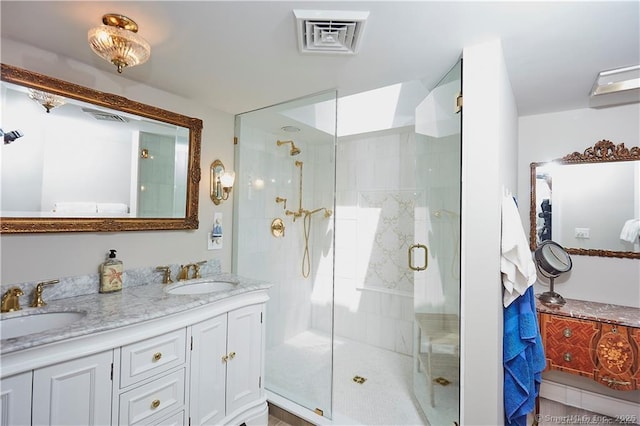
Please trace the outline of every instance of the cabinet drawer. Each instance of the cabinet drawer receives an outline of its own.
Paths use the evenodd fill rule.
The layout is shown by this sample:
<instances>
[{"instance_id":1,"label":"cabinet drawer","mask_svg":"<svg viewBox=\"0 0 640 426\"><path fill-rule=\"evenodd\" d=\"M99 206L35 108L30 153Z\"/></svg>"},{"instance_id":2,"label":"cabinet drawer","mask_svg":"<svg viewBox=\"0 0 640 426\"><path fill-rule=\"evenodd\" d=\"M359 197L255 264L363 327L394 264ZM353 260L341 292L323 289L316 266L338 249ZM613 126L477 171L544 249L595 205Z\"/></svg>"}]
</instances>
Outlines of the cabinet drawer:
<instances>
[{"instance_id":1,"label":"cabinet drawer","mask_svg":"<svg viewBox=\"0 0 640 426\"><path fill-rule=\"evenodd\" d=\"M187 423L184 422L184 410L172 415L167 417L151 423L149 423L149 426L183 426Z\"/></svg>"},{"instance_id":2,"label":"cabinet drawer","mask_svg":"<svg viewBox=\"0 0 640 426\"><path fill-rule=\"evenodd\" d=\"M137 425L153 423L154 419L159 419L170 412L184 407L185 401L185 372L183 368L173 373L167 375L156 380L126 392L120 395L119 404L119 425Z\"/></svg>"},{"instance_id":3,"label":"cabinet drawer","mask_svg":"<svg viewBox=\"0 0 640 426\"><path fill-rule=\"evenodd\" d=\"M544 334L543 338L547 341L547 346L566 345L577 346L585 348L590 348L593 346L592 342L599 331L598 323L594 321L565 318L541 314L543 322Z\"/></svg>"},{"instance_id":4,"label":"cabinet drawer","mask_svg":"<svg viewBox=\"0 0 640 426\"><path fill-rule=\"evenodd\" d=\"M139 381L161 373L184 363L186 350L186 329L181 329L173 332L122 347L121 354L121 364L120 387L124 388Z\"/></svg>"},{"instance_id":5,"label":"cabinet drawer","mask_svg":"<svg viewBox=\"0 0 640 426\"><path fill-rule=\"evenodd\" d=\"M551 369L564 371L592 378L594 378L595 365L593 361L594 354L591 349L584 347L565 344L563 345L545 346L546 357L549 362L548 367Z\"/></svg>"}]
</instances>

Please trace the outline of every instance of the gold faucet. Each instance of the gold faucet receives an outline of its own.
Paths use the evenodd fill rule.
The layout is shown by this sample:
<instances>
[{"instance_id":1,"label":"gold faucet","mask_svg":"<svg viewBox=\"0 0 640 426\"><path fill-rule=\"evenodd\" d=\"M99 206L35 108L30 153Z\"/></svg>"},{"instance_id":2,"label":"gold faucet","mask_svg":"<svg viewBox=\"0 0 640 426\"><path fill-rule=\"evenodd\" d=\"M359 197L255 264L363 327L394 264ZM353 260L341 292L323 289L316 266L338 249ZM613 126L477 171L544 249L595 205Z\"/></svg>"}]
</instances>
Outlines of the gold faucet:
<instances>
[{"instance_id":1,"label":"gold faucet","mask_svg":"<svg viewBox=\"0 0 640 426\"><path fill-rule=\"evenodd\" d=\"M171 270L169 266L159 266L155 268L158 271L162 271L163 273L163 284L169 284L174 282L171 278Z\"/></svg>"},{"instance_id":2,"label":"gold faucet","mask_svg":"<svg viewBox=\"0 0 640 426\"><path fill-rule=\"evenodd\" d=\"M201 278L200 270L200 266L206 263L206 260L201 262L188 264L186 265L182 265L179 273L177 277L178 281L182 281L190 279L189 277L189 270L193 267L193 275L191 279L196 279Z\"/></svg>"},{"instance_id":3,"label":"gold faucet","mask_svg":"<svg viewBox=\"0 0 640 426\"><path fill-rule=\"evenodd\" d=\"M21 310L19 301L19 297L24 295L24 292L18 287L12 287L6 291L2 297L1 302L0 312L4 313L9 312Z\"/></svg>"},{"instance_id":4,"label":"gold faucet","mask_svg":"<svg viewBox=\"0 0 640 426\"><path fill-rule=\"evenodd\" d=\"M42 307L47 305L42 298L42 294L44 286L52 285L59 283L59 280L49 280L51 281L46 281L38 283L34 289L34 293L33 300L30 306L33 307Z\"/></svg>"}]
</instances>

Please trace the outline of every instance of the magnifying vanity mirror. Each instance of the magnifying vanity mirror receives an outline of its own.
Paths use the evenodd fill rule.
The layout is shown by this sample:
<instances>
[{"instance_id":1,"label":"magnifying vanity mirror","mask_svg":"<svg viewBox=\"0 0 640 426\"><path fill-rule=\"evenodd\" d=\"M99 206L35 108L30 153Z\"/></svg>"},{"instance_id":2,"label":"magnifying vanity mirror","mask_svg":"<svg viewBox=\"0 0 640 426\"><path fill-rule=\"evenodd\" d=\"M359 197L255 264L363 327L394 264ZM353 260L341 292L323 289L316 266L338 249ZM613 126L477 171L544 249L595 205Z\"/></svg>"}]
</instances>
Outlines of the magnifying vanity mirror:
<instances>
[{"instance_id":1,"label":"magnifying vanity mirror","mask_svg":"<svg viewBox=\"0 0 640 426\"><path fill-rule=\"evenodd\" d=\"M543 241L552 240L559 243L569 254L640 259L640 147L627 148L623 143L617 144L607 140L601 140L581 153L575 152L564 157L550 162L531 163L530 248L534 252Z\"/></svg>"},{"instance_id":2,"label":"magnifying vanity mirror","mask_svg":"<svg viewBox=\"0 0 640 426\"><path fill-rule=\"evenodd\" d=\"M1 233L134 231L149 230L198 229L198 198L202 121L158 108L11 66L1 64L2 120L0 124L6 140L2 146L1 185Z\"/></svg>"},{"instance_id":3,"label":"magnifying vanity mirror","mask_svg":"<svg viewBox=\"0 0 640 426\"><path fill-rule=\"evenodd\" d=\"M572 267L572 262L569 255L560 245L551 240L547 240L540 243L534 253L534 257L538 270L550 280L549 290L539 295L538 298L542 303L548 306L561 306L566 303L565 299L554 290L554 280L562 274L570 271Z\"/></svg>"}]
</instances>

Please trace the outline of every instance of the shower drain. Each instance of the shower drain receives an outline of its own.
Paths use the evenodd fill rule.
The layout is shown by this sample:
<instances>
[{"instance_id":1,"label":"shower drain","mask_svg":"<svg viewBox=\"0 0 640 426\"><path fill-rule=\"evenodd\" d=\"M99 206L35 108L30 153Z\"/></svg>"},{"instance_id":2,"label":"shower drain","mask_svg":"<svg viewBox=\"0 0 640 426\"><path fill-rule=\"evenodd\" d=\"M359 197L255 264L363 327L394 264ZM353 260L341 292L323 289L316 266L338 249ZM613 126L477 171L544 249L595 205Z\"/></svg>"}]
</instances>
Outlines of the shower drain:
<instances>
[{"instance_id":1,"label":"shower drain","mask_svg":"<svg viewBox=\"0 0 640 426\"><path fill-rule=\"evenodd\" d=\"M355 376L354 376L352 380L356 383L361 384L363 384L367 379L363 377L357 375Z\"/></svg>"}]
</instances>

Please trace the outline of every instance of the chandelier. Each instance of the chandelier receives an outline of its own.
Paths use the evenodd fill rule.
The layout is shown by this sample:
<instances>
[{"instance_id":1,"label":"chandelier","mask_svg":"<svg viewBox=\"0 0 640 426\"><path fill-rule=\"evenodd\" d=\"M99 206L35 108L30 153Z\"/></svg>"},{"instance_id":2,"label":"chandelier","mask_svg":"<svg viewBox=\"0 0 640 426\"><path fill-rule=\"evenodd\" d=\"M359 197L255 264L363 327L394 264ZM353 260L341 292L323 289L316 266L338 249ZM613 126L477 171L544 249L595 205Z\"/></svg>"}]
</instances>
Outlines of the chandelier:
<instances>
[{"instance_id":1,"label":"chandelier","mask_svg":"<svg viewBox=\"0 0 640 426\"><path fill-rule=\"evenodd\" d=\"M116 14L105 14L102 19L103 25L90 29L88 33L88 41L91 49L99 56L115 65L120 74L124 68L141 64L147 61L150 56L150 46L148 42L140 36L136 34L138 30L137 23L125 16Z\"/></svg>"},{"instance_id":2,"label":"chandelier","mask_svg":"<svg viewBox=\"0 0 640 426\"><path fill-rule=\"evenodd\" d=\"M50 113L50 110L54 108L65 104L65 99L64 97L46 92L33 89L29 89L29 98L33 100L38 103L44 107L47 113Z\"/></svg>"}]
</instances>

